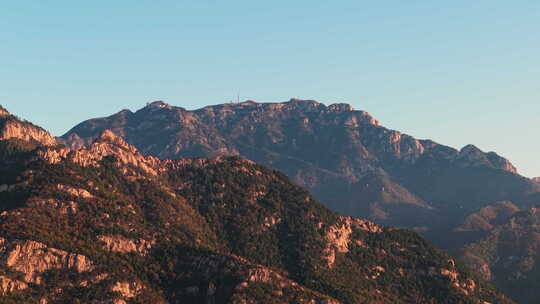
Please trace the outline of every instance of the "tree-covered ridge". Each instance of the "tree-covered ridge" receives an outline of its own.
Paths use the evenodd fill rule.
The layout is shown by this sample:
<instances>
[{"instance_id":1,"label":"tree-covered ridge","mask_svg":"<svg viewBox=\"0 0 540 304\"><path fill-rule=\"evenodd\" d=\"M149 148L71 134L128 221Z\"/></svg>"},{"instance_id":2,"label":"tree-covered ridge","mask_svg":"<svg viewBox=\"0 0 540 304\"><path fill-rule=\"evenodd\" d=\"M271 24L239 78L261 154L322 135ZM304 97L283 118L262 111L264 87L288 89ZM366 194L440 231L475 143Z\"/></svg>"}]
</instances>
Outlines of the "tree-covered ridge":
<instances>
[{"instance_id":1,"label":"tree-covered ridge","mask_svg":"<svg viewBox=\"0 0 540 304\"><path fill-rule=\"evenodd\" d=\"M0 141L0 280L2 303L100 303L107 301L118 303L386 303L511 303L444 253L436 249L414 232L378 226L368 221L340 216L317 203L307 191L293 183L283 174L237 157L221 157L210 159L161 160L143 155L120 139L107 133L86 149L76 151L64 148L45 147L15 139Z\"/></svg>"}]
</instances>

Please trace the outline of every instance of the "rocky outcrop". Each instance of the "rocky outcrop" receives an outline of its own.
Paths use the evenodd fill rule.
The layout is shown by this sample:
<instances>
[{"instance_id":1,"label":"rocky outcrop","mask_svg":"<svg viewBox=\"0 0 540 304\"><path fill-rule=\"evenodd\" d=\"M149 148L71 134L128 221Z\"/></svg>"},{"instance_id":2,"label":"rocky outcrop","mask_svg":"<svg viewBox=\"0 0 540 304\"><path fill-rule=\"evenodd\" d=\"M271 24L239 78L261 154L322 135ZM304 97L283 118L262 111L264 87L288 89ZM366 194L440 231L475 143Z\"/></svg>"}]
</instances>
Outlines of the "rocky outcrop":
<instances>
[{"instance_id":1,"label":"rocky outcrop","mask_svg":"<svg viewBox=\"0 0 540 304\"><path fill-rule=\"evenodd\" d=\"M136 172L141 169L145 174L157 175L163 162L154 157L144 155L138 152L136 148L129 144L121 137L109 130L104 130L88 147L83 146L79 149L74 150L69 148L58 147L41 150L38 153L43 159L52 164L56 164L62 161L67 160L71 161L85 167L90 166L99 166L99 162L109 156L113 156L119 167L123 167L124 173L128 175L141 176Z\"/></svg>"},{"instance_id":2,"label":"rocky outcrop","mask_svg":"<svg viewBox=\"0 0 540 304\"><path fill-rule=\"evenodd\" d=\"M61 214L68 215L75 215L78 211L78 203L73 201L62 201L50 198L46 199L36 197L32 198L28 201L28 205L32 207L39 207L50 208L57 211Z\"/></svg>"},{"instance_id":3,"label":"rocky outcrop","mask_svg":"<svg viewBox=\"0 0 540 304\"><path fill-rule=\"evenodd\" d=\"M0 111L0 140L4 140L14 138L23 140L28 141L34 141L46 146L53 146L57 144L57 139L45 130L30 123L22 121L16 117L10 114L3 107Z\"/></svg>"},{"instance_id":4,"label":"rocky outcrop","mask_svg":"<svg viewBox=\"0 0 540 304\"><path fill-rule=\"evenodd\" d=\"M38 153L39 156L46 161L51 164L57 164L66 159L68 155L71 151L72 150L68 148L64 148L58 147L57 148L40 150Z\"/></svg>"},{"instance_id":5,"label":"rocky outcrop","mask_svg":"<svg viewBox=\"0 0 540 304\"><path fill-rule=\"evenodd\" d=\"M152 247L152 243L146 240L142 239L134 240L126 238L120 235L108 236L102 235L97 237L99 240L105 243L104 249L110 251L125 253L134 252L145 256Z\"/></svg>"},{"instance_id":6,"label":"rocky outcrop","mask_svg":"<svg viewBox=\"0 0 540 304\"><path fill-rule=\"evenodd\" d=\"M160 162L159 160L153 157L140 154L136 148L126 143L124 139L109 130L105 130L91 145L88 149L81 149L74 151L68 155L68 159L77 163L83 166L95 166L104 158L108 156L114 156L116 161L123 166L130 166L144 171L146 174L157 175L158 171L154 168L159 166Z\"/></svg>"},{"instance_id":7,"label":"rocky outcrop","mask_svg":"<svg viewBox=\"0 0 540 304\"><path fill-rule=\"evenodd\" d=\"M108 278L110 274L106 273L100 273L96 275L94 275L89 279L82 280L79 284L79 286L86 287L90 286L90 285L98 283Z\"/></svg>"},{"instance_id":8,"label":"rocky outcrop","mask_svg":"<svg viewBox=\"0 0 540 304\"><path fill-rule=\"evenodd\" d=\"M144 287L141 283L137 282L117 282L112 286L111 290L120 294L123 299L130 299L135 297L139 295L144 288Z\"/></svg>"},{"instance_id":9,"label":"rocky outcrop","mask_svg":"<svg viewBox=\"0 0 540 304\"><path fill-rule=\"evenodd\" d=\"M70 253L62 250L47 247L45 244L29 240L25 241L20 241L8 242L4 239L4 248L1 252L6 266L14 270L24 273L24 281L28 283L40 284L42 280L40 275L47 270L58 269L73 270L77 272L84 272L92 270L93 264L86 256L74 253Z\"/></svg>"},{"instance_id":10,"label":"rocky outcrop","mask_svg":"<svg viewBox=\"0 0 540 304\"><path fill-rule=\"evenodd\" d=\"M327 242L328 240L327 246L324 252L328 267L332 267L334 265L336 256L336 252L345 253L349 251L350 237L352 233L352 228L350 224L346 222L339 226L331 226L326 236Z\"/></svg>"},{"instance_id":11,"label":"rocky outcrop","mask_svg":"<svg viewBox=\"0 0 540 304\"><path fill-rule=\"evenodd\" d=\"M477 283L473 279L469 278L463 277L461 275L456 269L454 260L450 259L448 262L448 268L442 268L438 269L435 267L429 267L427 271L423 271L423 273L431 277L436 278L445 278L449 280L452 286L461 293L467 295L471 294L475 292L477 287Z\"/></svg>"},{"instance_id":12,"label":"rocky outcrop","mask_svg":"<svg viewBox=\"0 0 540 304\"><path fill-rule=\"evenodd\" d=\"M24 282L1 275L0 276L0 295L6 295L16 291L28 289L28 284Z\"/></svg>"},{"instance_id":13,"label":"rocky outcrop","mask_svg":"<svg viewBox=\"0 0 540 304\"><path fill-rule=\"evenodd\" d=\"M336 253L345 253L349 252L349 245L351 242L351 236L354 229L356 229L373 233L379 233L383 231L381 227L372 222L365 220L342 216L336 225L331 226L326 233L326 237L327 245L323 252L324 258L327 262L328 267L330 268L334 265L336 257ZM355 240L355 244L363 244L362 240Z\"/></svg>"},{"instance_id":14,"label":"rocky outcrop","mask_svg":"<svg viewBox=\"0 0 540 304\"><path fill-rule=\"evenodd\" d=\"M67 185L58 184L57 187L58 190L75 197L77 198L81 198L88 199L94 198L94 195L89 192L88 190L79 188L75 188Z\"/></svg>"}]
</instances>

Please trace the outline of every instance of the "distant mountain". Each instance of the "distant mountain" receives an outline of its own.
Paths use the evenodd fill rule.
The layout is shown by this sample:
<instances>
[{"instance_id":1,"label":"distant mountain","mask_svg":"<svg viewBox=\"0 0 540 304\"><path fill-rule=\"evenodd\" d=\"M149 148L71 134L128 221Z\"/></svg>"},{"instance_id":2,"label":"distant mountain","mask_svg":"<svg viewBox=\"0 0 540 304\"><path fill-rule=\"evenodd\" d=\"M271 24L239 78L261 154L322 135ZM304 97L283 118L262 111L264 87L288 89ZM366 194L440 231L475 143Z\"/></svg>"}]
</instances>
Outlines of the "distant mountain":
<instances>
[{"instance_id":1,"label":"distant mountain","mask_svg":"<svg viewBox=\"0 0 540 304\"><path fill-rule=\"evenodd\" d=\"M511 202L506 201L504 202L500 202L490 205L484 207L470 215L466 218L463 225L457 228L458 231L483 232L489 231L493 229L496 225L506 222L509 217L521 210Z\"/></svg>"},{"instance_id":2,"label":"distant mountain","mask_svg":"<svg viewBox=\"0 0 540 304\"><path fill-rule=\"evenodd\" d=\"M210 106L198 110L190 111L161 102L154 102L135 112L124 110L109 117L92 119L77 125L62 137L68 145L77 148L92 142L103 130L110 129L144 152L162 158L199 157L212 157L218 155L238 155L284 172L298 184L307 188L326 206L349 216L366 217L379 223L416 228L441 246L457 248L463 245L462 236L456 229L468 215L482 207L500 201L509 200L522 207L526 206L530 196L540 191L540 184L519 175L509 161L492 152L485 153L471 144L458 150L427 140L422 140L385 128L367 112L355 110L348 104L333 104L328 106L312 100L292 99L282 103L258 103L251 101Z\"/></svg>"},{"instance_id":3,"label":"distant mountain","mask_svg":"<svg viewBox=\"0 0 540 304\"><path fill-rule=\"evenodd\" d=\"M461 259L466 262L486 279L491 280L503 291L520 303L539 303L540 297L537 291L540 274L540 214L539 209L534 207L524 211L512 212L502 222L494 224L482 239L472 244L467 245L461 252Z\"/></svg>"},{"instance_id":4,"label":"distant mountain","mask_svg":"<svg viewBox=\"0 0 540 304\"><path fill-rule=\"evenodd\" d=\"M113 132L104 130L83 148L75 150L64 146L45 144L21 131L36 128L29 123L10 117L20 130L0 140L0 303L112 303L116 304L153 303L424 303L513 303L446 254L436 249L415 232L379 226L369 221L339 215L318 204L307 191L294 184L283 174L235 156L170 160L144 155ZM400 189L396 192L384 190L389 198L407 193ZM425 202L411 198L411 203L423 206Z\"/></svg>"}]
</instances>

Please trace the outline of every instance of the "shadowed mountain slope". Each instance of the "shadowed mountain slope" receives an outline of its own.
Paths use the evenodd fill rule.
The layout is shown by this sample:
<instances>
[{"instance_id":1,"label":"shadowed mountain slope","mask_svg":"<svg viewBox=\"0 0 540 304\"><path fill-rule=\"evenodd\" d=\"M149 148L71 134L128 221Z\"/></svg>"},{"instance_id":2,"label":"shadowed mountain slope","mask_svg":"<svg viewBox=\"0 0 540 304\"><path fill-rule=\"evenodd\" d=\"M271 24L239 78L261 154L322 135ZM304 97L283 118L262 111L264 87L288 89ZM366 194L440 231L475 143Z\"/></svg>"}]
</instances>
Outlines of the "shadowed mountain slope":
<instances>
[{"instance_id":1,"label":"shadowed mountain slope","mask_svg":"<svg viewBox=\"0 0 540 304\"><path fill-rule=\"evenodd\" d=\"M520 303L538 303L540 299L537 291L537 287L540 276L540 218L538 208L533 207L524 211L515 212L505 217L504 221L494 224L479 241L467 245L460 253L460 258L472 267L486 279L490 280Z\"/></svg>"}]
</instances>

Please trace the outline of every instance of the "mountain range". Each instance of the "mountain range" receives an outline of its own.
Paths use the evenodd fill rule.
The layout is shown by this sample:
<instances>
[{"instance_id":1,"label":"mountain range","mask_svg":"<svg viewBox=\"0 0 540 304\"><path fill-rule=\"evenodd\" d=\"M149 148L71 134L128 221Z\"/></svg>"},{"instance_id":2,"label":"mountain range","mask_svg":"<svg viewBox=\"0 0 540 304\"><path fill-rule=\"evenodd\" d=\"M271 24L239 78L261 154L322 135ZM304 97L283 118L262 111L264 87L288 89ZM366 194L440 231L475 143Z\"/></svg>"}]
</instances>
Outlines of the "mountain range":
<instances>
[{"instance_id":1,"label":"mountain range","mask_svg":"<svg viewBox=\"0 0 540 304\"><path fill-rule=\"evenodd\" d=\"M340 215L319 204L310 193L279 172L238 156L216 154L209 158L178 158L156 157L141 152L113 130L105 129L91 139L84 134L67 136L72 139L67 147L41 128L18 118L0 107L0 302L5 303L112 303L116 304L151 303L414 303L513 303L460 263L413 231L378 225L368 220ZM162 104L153 104L142 110L163 116L176 109ZM202 138L184 144L201 150L208 142L219 143L220 137L209 140ZM183 134L207 132L190 126L185 127ZM197 119L183 117L197 126ZM227 149L234 149L229 143L223 143Z\"/></svg>"},{"instance_id":2,"label":"mountain range","mask_svg":"<svg viewBox=\"0 0 540 304\"><path fill-rule=\"evenodd\" d=\"M327 105L312 100L292 99L286 102L260 103L249 101L209 106L191 111L159 101L150 103L135 112L124 110L107 117L91 119L78 124L60 138L63 143L73 148L85 147L107 129L122 137L141 151L160 158L211 157L222 155L237 155L283 172L295 183L309 190L315 198L331 209L348 216L366 218L380 224L409 228L420 232L439 247L444 248L464 261L514 298L523 299L520 287L506 289L507 280L496 280L494 276L485 276L486 272L497 273L494 259L475 259L463 254L471 244L480 242L517 210L527 210L540 203L540 183L538 178L530 179L520 175L510 161L493 152L486 153L472 144L458 150L429 140L421 140L385 127L368 113L344 103ZM521 281L523 285L534 284L534 278L525 276ZM528 297L525 303L536 303L535 297ZM481 216L493 212L497 214L494 218ZM522 243L517 241L509 246L523 247Z\"/></svg>"},{"instance_id":3,"label":"mountain range","mask_svg":"<svg viewBox=\"0 0 540 304\"><path fill-rule=\"evenodd\" d=\"M428 140L421 140L384 127L367 112L354 110L349 104L333 104L328 106L312 100L293 99L280 103L258 103L250 101L209 106L193 111L156 101L135 112L124 110L108 117L91 119L79 124L61 137L71 148L79 148L91 142L106 129L110 129L143 152L160 158L211 157L218 155L238 155L287 174L295 183L308 189L317 199L330 208L343 214L373 220L381 224L412 228L420 231L439 246L446 248L459 248L467 238L455 230L466 217L480 208L499 201L511 201L521 207L532 207L534 194L540 192L540 183L519 175L510 161L493 152L485 153L473 145L468 145L459 150Z\"/></svg>"}]
</instances>

